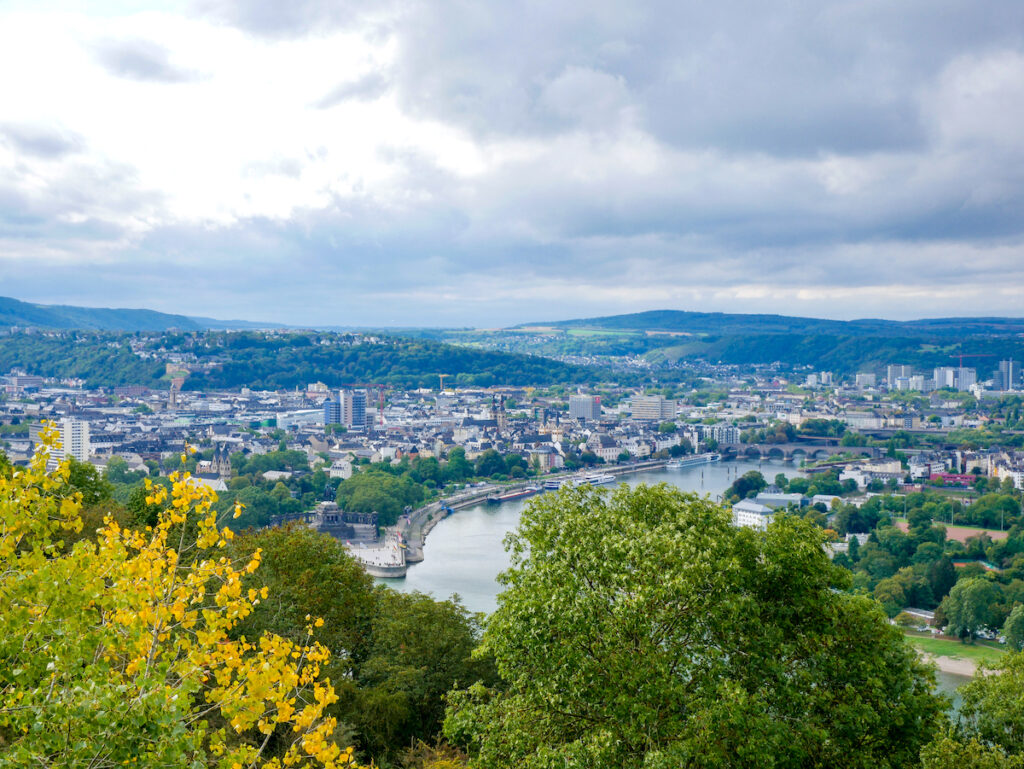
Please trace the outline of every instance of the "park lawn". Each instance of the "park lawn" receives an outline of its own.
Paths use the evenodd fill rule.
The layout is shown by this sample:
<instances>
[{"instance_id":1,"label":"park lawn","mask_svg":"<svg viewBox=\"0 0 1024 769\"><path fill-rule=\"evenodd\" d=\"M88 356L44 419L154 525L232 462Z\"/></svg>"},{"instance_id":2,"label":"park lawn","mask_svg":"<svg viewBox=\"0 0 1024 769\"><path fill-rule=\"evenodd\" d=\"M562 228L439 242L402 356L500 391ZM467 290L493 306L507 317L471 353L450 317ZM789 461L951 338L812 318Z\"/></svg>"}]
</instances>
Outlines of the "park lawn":
<instances>
[{"instance_id":1,"label":"park lawn","mask_svg":"<svg viewBox=\"0 0 1024 769\"><path fill-rule=\"evenodd\" d=\"M964 644L957 640L922 636L907 632L906 637L909 642L923 652L937 656L944 656L956 659L966 659L979 663L983 662L994 663L1000 660L1005 653L1002 649L976 642L975 644Z\"/></svg>"}]
</instances>

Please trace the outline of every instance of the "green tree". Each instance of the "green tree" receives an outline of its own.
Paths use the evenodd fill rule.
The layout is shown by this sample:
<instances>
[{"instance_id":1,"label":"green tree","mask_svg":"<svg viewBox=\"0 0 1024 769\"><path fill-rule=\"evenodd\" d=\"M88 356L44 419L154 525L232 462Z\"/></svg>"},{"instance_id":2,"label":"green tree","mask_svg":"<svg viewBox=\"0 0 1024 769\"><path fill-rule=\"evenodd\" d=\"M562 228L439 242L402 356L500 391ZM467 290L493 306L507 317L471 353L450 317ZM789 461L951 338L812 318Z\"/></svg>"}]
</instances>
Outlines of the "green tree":
<instances>
[{"instance_id":1,"label":"green tree","mask_svg":"<svg viewBox=\"0 0 1024 769\"><path fill-rule=\"evenodd\" d=\"M479 767L667 767L800 766L892 767L911 765L942 719L943 701L931 693L932 676L871 599L846 593L848 573L832 565L822 549L823 533L795 517L782 516L763 533L732 527L729 513L709 501L662 486L615 490L573 489L535 500L508 541L513 567L499 578L506 589L488 623L481 651L493 653L504 686L491 692L477 686L452 695L445 728L448 738L471 747Z\"/></svg>"},{"instance_id":2,"label":"green tree","mask_svg":"<svg viewBox=\"0 0 1024 769\"><path fill-rule=\"evenodd\" d=\"M475 473L479 476L493 476L499 474L507 474L508 468L505 460L495 449L487 449L477 457L475 465Z\"/></svg>"},{"instance_id":3,"label":"green tree","mask_svg":"<svg viewBox=\"0 0 1024 769\"><path fill-rule=\"evenodd\" d=\"M761 473L755 470L747 472L742 476L734 481L726 491L723 496L727 499L732 499L741 500L755 495L766 487L767 483Z\"/></svg>"},{"instance_id":4,"label":"green tree","mask_svg":"<svg viewBox=\"0 0 1024 769\"><path fill-rule=\"evenodd\" d=\"M378 612L375 618L369 655L356 672L356 681L360 688L353 703L352 718L365 745L372 755L382 757L417 738L431 740L439 733L445 707L443 696L457 684L466 685L479 681L492 685L495 679L493 664L487 656L473 657L473 651L480 638L480 617L469 613L458 600L438 601L420 593L407 594L382 589L378 594Z\"/></svg>"},{"instance_id":5,"label":"green tree","mask_svg":"<svg viewBox=\"0 0 1024 769\"><path fill-rule=\"evenodd\" d=\"M1004 624L1002 633L1005 637L1007 646L1015 651L1021 651L1024 647L1024 605L1019 604L1013 608Z\"/></svg>"},{"instance_id":6,"label":"green tree","mask_svg":"<svg viewBox=\"0 0 1024 769\"><path fill-rule=\"evenodd\" d=\"M961 710L961 725L964 738L979 740L984 745L999 749L1004 754L1024 761L1024 652L1006 654L991 670L999 675L979 675L959 689L964 699Z\"/></svg>"},{"instance_id":7,"label":"green tree","mask_svg":"<svg viewBox=\"0 0 1024 769\"><path fill-rule=\"evenodd\" d=\"M461 481L472 476L473 472L473 465L466 458L465 449L461 447L455 447L448 453L447 462L445 468L445 476L448 481Z\"/></svg>"},{"instance_id":8,"label":"green tree","mask_svg":"<svg viewBox=\"0 0 1024 769\"><path fill-rule=\"evenodd\" d=\"M1009 756L1000 748L982 743L976 738L964 739L952 733L946 733L925 747L922 751L921 769L1022 769L1024 765L1024 756Z\"/></svg>"},{"instance_id":9,"label":"green tree","mask_svg":"<svg viewBox=\"0 0 1024 769\"><path fill-rule=\"evenodd\" d=\"M934 599L941 602L957 582L956 571L950 558L943 556L929 566L928 579Z\"/></svg>"},{"instance_id":10,"label":"green tree","mask_svg":"<svg viewBox=\"0 0 1024 769\"><path fill-rule=\"evenodd\" d=\"M998 598L997 589L986 579L981 577L961 579L956 583L942 602L943 612L949 624L950 633L957 635L963 640L973 641L978 631L984 628L991 622L993 614L992 607Z\"/></svg>"}]
</instances>

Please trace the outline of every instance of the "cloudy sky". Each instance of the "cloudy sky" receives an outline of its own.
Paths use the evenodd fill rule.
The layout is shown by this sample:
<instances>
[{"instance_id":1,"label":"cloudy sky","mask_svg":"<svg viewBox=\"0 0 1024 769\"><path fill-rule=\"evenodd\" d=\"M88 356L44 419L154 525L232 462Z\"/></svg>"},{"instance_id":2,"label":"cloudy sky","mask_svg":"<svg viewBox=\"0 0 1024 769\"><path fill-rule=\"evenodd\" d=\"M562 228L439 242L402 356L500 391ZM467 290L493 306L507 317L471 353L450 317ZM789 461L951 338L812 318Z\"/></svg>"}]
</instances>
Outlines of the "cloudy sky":
<instances>
[{"instance_id":1,"label":"cloudy sky","mask_svg":"<svg viewBox=\"0 0 1024 769\"><path fill-rule=\"evenodd\" d=\"M35 302L128 307L302 324L487 326L661 308L891 318L1024 313L1024 3L1005 0L702 1L398 0L200 0L181 2L0 0L0 294Z\"/></svg>"}]
</instances>

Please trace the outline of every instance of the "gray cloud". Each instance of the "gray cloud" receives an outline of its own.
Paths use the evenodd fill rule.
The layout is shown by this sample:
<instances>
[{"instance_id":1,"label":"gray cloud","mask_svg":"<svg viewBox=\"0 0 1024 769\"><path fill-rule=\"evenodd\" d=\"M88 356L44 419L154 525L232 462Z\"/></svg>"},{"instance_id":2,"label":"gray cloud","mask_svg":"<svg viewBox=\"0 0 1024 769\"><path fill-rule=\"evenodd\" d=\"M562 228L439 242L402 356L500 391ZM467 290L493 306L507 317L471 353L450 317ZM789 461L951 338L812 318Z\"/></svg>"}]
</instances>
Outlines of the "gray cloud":
<instances>
[{"instance_id":1,"label":"gray cloud","mask_svg":"<svg viewBox=\"0 0 1024 769\"><path fill-rule=\"evenodd\" d=\"M447 170L425 150L396 146L377 150L390 171L386 184L359 183L318 210L299 210L273 220L255 217L219 227L161 217L159 196L145 198L130 170L71 164L41 194L29 193L28 172L0 187L3 230L21 240L23 253L102 253L104 258L64 269L49 299L27 273L17 279L29 299L75 303L75 290L94 293L95 304L116 287L123 301L175 312L325 324L494 324L671 306L689 309L786 312L847 317L1019 313L1024 278L1024 58L1024 5L996 0L837 0L820 3L679 2L493 3L417 0L394 4L202 0L199 11L265 39L304 38L343 28L389 36L396 54L388 69L340 83L311 105L320 109L393 92L405 113L465 132L485 160L478 171L460 174ZM161 82L181 82L168 52L142 43L117 43L102 54L115 74ZM27 156L75 158L75 138L3 127L3 140ZM322 158L299 146L248 164L242 173L295 181ZM163 297L125 266L169 276ZM157 222L143 237L121 223L128 216Z\"/></svg>"},{"instance_id":2,"label":"gray cloud","mask_svg":"<svg viewBox=\"0 0 1024 769\"><path fill-rule=\"evenodd\" d=\"M172 64L169 50L151 41L137 39L103 40L95 46L94 53L100 64L113 75L139 81L171 84L195 81L200 78L199 73Z\"/></svg>"},{"instance_id":3,"label":"gray cloud","mask_svg":"<svg viewBox=\"0 0 1024 769\"><path fill-rule=\"evenodd\" d=\"M54 159L82 150L83 140L77 135L45 125L21 124L0 124L0 140L10 144L17 152L44 159Z\"/></svg>"},{"instance_id":4,"label":"gray cloud","mask_svg":"<svg viewBox=\"0 0 1024 769\"><path fill-rule=\"evenodd\" d=\"M368 14L386 15L395 3L391 0L271 0L193 0L193 8L195 12L238 27L250 33L269 38L289 38L346 27L366 25Z\"/></svg>"}]
</instances>

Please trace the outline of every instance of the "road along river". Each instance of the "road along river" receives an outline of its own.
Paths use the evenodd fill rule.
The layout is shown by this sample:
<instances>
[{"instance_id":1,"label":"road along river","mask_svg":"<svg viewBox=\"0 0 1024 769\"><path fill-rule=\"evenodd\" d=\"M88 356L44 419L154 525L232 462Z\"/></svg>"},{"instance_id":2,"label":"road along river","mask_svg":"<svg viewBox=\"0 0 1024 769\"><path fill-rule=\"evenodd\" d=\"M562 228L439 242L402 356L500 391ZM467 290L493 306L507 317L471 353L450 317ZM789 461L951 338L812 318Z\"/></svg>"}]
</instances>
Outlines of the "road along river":
<instances>
[{"instance_id":1,"label":"road along river","mask_svg":"<svg viewBox=\"0 0 1024 769\"><path fill-rule=\"evenodd\" d=\"M516 528L523 510L531 499L525 498L496 505L484 503L459 510L437 524L426 539L423 562L410 565L405 579L378 579L381 583L405 592L420 591L442 600L456 593L469 610L488 613L494 610L499 589L496 576L511 565L502 544L505 535ZM769 482L780 472L792 477L803 474L794 465L770 462L736 461L714 463L678 469L663 469L623 475L616 480L632 486L665 482L687 491L710 495L714 500L740 475L750 470L760 470ZM607 470L614 474L614 467Z\"/></svg>"},{"instance_id":2,"label":"road along river","mask_svg":"<svg viewBox=\"0 0 1024 769\"><path fill-rule=\"evenodd\" d=\"M483 503L457 511L437 524L426 539L423 562L410 565L405 579L377 579L381 583L403 592L420 591L442 600L456 594L469 610L489 613L496 608L496 598L500 587L496 581L497 574L509 567L510 563L502 543L504 536L516 528L523 510L530 500L526 498L497 505ZM759 470L770 483L780 471L790 477L803 475L794 465L767 461L761 462L744 460L674 469L662 469L623 475L617 480L632 486L665 482L684 490L709 495L715 500L737 477L750 470ZM971 679L964 676L939 672L937 689L954 699L954 708L960 703L956 688Z\"/></svg>"}]
</instances>

